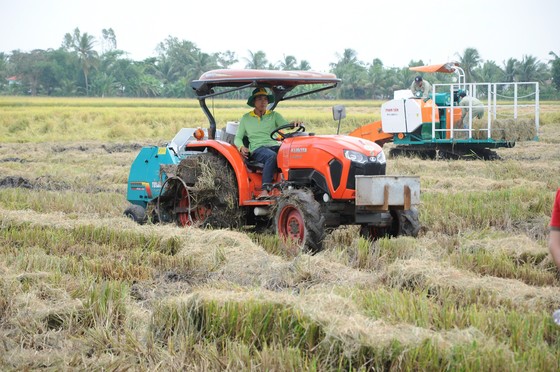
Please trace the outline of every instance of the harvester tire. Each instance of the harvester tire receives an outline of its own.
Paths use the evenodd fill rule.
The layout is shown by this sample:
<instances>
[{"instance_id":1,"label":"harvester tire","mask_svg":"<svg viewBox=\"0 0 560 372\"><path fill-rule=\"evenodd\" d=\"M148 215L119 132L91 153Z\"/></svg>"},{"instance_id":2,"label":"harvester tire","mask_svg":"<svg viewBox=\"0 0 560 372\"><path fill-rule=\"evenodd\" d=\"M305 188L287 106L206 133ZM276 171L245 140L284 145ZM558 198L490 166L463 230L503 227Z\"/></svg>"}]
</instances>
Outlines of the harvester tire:
<instances>
[{"instance_id":1,"label":"harvester tire","mask_svg":"<svg viewBox=\"0 0 560 372\"><path fill-rule=\"evenodd\" d=\"M502 160L502 158L494 151L490 149L480 149L475 151L478 157L484 160L492 160L490 161L497 160Z\"/></svg>"},{"instance_id":2,"label":"harvester tire","mask_svg":"<svg viewBox=\"0 0 560 372\"><path fill-rule=\"evenodd\" d=\"M147 220L146 211L144 207L137 205L133 204L126 208L123 214L134 221L139 224L144 224Z\"/></svg>"},{"instance_id":3,"label":"harvester tire","mask_svg":"<svg viewBox=\"0 0 560 372\"><path fill-rule=\"evenodd\" d=\"M325 237L325 217L321 214L320 205L314 198L310 191L298 189L284 191L278 200L274 216L274 223L276 233L282 241L289 255L294 256L301 252L317 253L323 249L323 241Z\"/></svg>"}]
</instances>

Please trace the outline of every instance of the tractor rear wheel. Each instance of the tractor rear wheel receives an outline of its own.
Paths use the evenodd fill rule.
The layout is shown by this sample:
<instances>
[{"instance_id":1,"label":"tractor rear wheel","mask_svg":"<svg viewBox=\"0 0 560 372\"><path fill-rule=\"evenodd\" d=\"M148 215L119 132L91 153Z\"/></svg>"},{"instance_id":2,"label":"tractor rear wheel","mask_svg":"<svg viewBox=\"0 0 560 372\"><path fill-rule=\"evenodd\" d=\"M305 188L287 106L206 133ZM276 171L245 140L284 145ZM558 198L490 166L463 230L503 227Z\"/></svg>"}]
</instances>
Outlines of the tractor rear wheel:
<instances>
[{"instance_id":1,"label":"tractor rear wheel","mask_svg":"<svg viewBox=\"0 0 560 372\"><path fill-rule=\"evenodd\" d=\"M368 225L361 225L359 233L361 237L374 241L380 238L386 237L389 233L389 229L386 227L379 227Z\"/></svg>"},{"instance_id":2,"label":"tractor rear wheel","mask_svg":"<svg viewBox=\"0 0 560 372\"><path fill-rule=\"evenodd\" d=\"M420 230L420 225L418 211L416 208L412 207L411 209L407 210L394 210L390 212L393 218L393 222L389 234L394 237L399 236L407 236L416 237Z\"/></svg>"},{"instance_id":3,"label":"tractor rear wheel","mask_svg":"<svg viewBox=\"0 0 560 372\"><path fill-rule=\"evenodd\" d=\"M274 220L275 229L277 234L283 242L289 254L293 256L302 251L308 251L313 253L323 250L322 244L325 236L325 218L321 213L319 204L313 197L311 192L303 190L286 190L278 199Z\"/></svg>"},{"instance_id":4,"label":"tractor rear wheel","mask_svg":"<svg viewBox=\"0 0 560 372\"><path fill-rule=\"evenodd\" d=\"M417 209L413 207L409 210L391 210L392 221L390 226L386 227L380 227L368 225L362 225L359 232L361 237L372 240L376 240L380 238L386 237L409 236L416 237L420 230L420 226Z\"/></svg>"}]
</instances>

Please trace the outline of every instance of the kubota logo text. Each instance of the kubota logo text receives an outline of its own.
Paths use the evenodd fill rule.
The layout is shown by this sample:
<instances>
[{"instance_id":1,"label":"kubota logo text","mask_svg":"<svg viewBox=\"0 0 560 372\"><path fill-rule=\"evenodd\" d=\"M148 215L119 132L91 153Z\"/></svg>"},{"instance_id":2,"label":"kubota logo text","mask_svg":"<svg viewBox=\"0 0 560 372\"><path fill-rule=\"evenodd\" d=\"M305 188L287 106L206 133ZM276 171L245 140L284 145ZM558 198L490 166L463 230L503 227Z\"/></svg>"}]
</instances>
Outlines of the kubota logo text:
<instances>
[{"instance_id":1,"label":"kubota logo text","mask_svg":"<svg viewBox=\"0 0 560 372\"><path fill-rule=\"evenodd\" d=\"M307 152L307 148L303 148L297 147L295 148L291 148L290 152L291 151L293 153L303 153Z\"/></svg>"}]
</instances>

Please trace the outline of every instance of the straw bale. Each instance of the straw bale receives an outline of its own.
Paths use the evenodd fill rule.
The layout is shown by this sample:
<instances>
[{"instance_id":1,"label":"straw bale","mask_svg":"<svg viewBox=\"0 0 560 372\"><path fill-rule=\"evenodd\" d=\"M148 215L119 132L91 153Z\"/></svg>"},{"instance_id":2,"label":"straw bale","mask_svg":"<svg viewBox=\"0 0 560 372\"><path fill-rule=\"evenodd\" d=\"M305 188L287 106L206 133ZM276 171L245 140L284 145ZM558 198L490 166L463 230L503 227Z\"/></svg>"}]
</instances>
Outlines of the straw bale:
<instances>
[{"instance_id":1,"label":"straw bale","mask_svg":"<svg viewBox=\"0 0 560 372\"><path fill-rule=\"evenodd\" d=\"M537 135L534 119L521 118L519 119L496 119L491 121L491 138L495 140L503 140L515 142L520 141L532 141ZM483 139L487 138L488 121L485 119L475 119L472 124L473 132L472 136L476 139Z\"/></svg>"}]
</instances>

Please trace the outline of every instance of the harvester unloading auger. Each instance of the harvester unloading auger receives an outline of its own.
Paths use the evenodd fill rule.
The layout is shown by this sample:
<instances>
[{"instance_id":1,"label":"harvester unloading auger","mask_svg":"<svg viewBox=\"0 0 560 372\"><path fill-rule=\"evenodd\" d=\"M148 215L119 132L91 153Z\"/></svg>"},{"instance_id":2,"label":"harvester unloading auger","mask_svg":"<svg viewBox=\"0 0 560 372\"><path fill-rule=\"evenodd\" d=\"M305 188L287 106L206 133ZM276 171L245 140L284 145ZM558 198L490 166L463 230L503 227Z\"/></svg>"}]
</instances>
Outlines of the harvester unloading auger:
<instances>
[{"instance_id":1,"label":"harvester unloading auger","mask_svg":"<svg viewBox=\"0 0 560 372\"><path fill-rule=\"evenodd\" d=\"M382 146L391 141L394 145L389 155L415 155L425 158L479 158L490 160L500 158L493 149L514 147L516 141L531 140L538 140L539 122L539 82L480 83L465 83L465 73L457 63L412 67L412 71L427 73L457 73L457 82L452 84L432 84L432 89L427 99L413 97L411 90L395 91L394 99L384 103L381 108L381 120L367 124L355 130L348 135L370 140ZM484 108L484 115L482 119L475 119L471 106L459 106L461 91L480 100ZM463 110L468 113L463 120L463 125L460 125Z\"/></svg>"}]
</instances>

